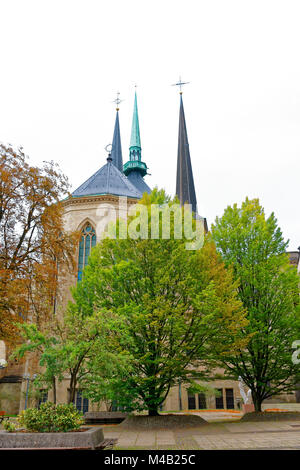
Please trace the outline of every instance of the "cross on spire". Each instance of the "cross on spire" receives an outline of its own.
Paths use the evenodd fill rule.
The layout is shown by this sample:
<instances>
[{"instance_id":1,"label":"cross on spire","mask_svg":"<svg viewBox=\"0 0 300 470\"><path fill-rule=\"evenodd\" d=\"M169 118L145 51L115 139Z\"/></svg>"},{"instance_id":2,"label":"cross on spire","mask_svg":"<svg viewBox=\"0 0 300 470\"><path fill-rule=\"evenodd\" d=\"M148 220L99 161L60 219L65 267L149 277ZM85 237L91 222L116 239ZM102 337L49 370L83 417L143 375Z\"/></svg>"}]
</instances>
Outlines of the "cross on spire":
<instances>
[{"instance_id":1,"label":"cross on spire","mask_svg":"<svg viewBox=\"0 0 300 470\"><path fill-rule=\"evenodd\" d=\"M124 100L122 100L119 98L120 92L117 92L117 98L112 102L115 103L117 106L116 110L118 111L119 109L119 104Z\"/></svg>"},{"instance_id":2,"label":"cross on spire","mask_svg":"<svg viewBox=\"0 0 300 470\"><path fill-rule=\"evenodd\" d=\"M186 84L188 84L191 82L183 82L181 81L181 77L179 77L179 81L171 86L179 86L180 92L181 95L182 93L182 86Z\"/></svg>"}]
</instances>

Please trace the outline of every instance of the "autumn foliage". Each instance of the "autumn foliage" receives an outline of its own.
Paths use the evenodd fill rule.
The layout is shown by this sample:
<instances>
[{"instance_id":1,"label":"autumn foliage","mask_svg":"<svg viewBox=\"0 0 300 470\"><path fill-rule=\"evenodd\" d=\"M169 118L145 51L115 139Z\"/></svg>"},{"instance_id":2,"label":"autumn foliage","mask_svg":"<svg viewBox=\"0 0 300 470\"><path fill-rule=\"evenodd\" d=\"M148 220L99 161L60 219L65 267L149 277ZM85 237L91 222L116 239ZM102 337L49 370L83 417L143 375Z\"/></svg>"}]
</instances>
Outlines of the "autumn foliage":
<instances>
[{"instance_id":1,"label":"autumn foliage","mask_svg":"<svg viewBox=\"0 0 300 470\"><path fill-rule=\"evenodd\" d=\"M30 165L27 158L22 149L15 150L10 146L0 145L0 338L9 343L16 340L17 330L14 325L16 321L34 321L40 325L55 308L55 303L58 278L58 265L64 265L68 269L72 269L73 263L72 255L76 234L65 234L63 227L63 209L61 201L68 193L68 181L53 162L44 162L42 167L35 167Z\"/></svg>"}]
</instances>

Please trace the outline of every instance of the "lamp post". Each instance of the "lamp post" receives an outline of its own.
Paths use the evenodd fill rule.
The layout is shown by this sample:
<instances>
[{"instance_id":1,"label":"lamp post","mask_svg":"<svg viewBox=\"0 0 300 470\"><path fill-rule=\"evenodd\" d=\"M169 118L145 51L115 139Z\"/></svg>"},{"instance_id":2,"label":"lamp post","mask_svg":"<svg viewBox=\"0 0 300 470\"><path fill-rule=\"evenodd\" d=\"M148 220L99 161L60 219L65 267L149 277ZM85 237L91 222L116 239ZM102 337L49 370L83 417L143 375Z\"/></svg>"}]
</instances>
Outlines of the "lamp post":
<instances>
[{"instance_id":1,"label":"lamp post","mask_svg":"<svg viewBox=\"0 0 300 470\"><path fill-rule=\"evenodd\" d=\"M34 374L31 379L31 377L29 373L25 373L23 376L23 379L27 381L26 388L25 404L25 408L24 408L26 411L28 402L29 386L30 380L33 380L36 378L37 374Z\"/></svg>"},{"instance_id":2,"label":"lamp post","mask_svg":"<svg viewBox=\"0 0 300 470\"><path fill-rule=\"evenodd\" d=\"M181 381L180 379L178 387L179 399L179 409L182 410L182 394L181 385Z\"/></svg>"}]
</instances>

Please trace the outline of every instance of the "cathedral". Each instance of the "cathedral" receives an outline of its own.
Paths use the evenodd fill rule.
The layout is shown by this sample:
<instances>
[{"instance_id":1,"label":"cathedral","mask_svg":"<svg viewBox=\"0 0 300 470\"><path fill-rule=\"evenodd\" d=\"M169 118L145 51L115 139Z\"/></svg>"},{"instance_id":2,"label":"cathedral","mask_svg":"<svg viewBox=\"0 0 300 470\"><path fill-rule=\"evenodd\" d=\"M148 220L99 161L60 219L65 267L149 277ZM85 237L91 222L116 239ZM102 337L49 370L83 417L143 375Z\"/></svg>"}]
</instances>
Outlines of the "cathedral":
<instances>
[{"instance_id":1,"label":"cathedral","mask_svg":"<svg viewBox=\"0 0 300 470\"><path fill-rule=\"evenodd\" d=\"M81 278L84 267L87 263L91 249L101 237L102 233L110 220L114 217L125 218L126 214L131 205L136 204L145 192L150 193L154 183L146 182L148 167L142 158L142 153L137 96L135 91L128 162L123 163L119 115L118 98L112 144L106 163L94 174L76 189L69 198L64 201L65 219L65 228L69 231L80 231L81 235L76 256L78 262L76 275L68 275L62 282L63 288L57 301L57 313L61 312L70 298L70 286L75 284ZM211 384L221 391L222 396L217 398L202 394L190 395L184 386L174 387L170 392L162 408L164 410L171 410L205 408L226 408L230 409L238 407L239 392L237 383L230 381L221 381ZM205 231L207 231L206 219L201 217L197 213L197 203L184 109L182 91L180 91L178 142L176 192L181 205L188 203L197 217L203 221ZM76 405L81 411L96 410L97 406L84 398L78 389L75 400ZM66 402L68 397L67 381L57 385L57 398L59 402ZM126 197L126 206L121 205ZM46 398L51 399L51 390Z\"/></svg>"},{"instance_id":2,"label":"cathedral","mask_svg":"<svg viewBox=\"0 0 300 470\"><path fill-rule=\"evenodd\" d=\"M79 243L76 254L77 268L75 273L68 273L60 280L61 290L56 300L55 313L59 316L70 299L71 301L70 287L80 280L91 250L101 238L103 232L113 217L125 218L130 207L138 202L145 192L150 193L154 184L144 180L148 173L148 166L142 159L142 152L138 111L137 95L135 92L128 162L123 163L119 115L119 99L115 100L117 104L112 144L109 150L107 161L99 170L77 188L68 198L63 201L65 230L70 231L80 231ZM220 392L218 396L201 393L197 394L190 393L184 384L172 388L169 393L162 407L162 411L196 409L239 409L241 405L241 398L238 382L231 380L216 380L209 384ZM197 203L184 109L182 91L180 91L178 145L176 187L176 193L181 205L190 204L194 213L203 221L204 231L208 231L206 219L201 217L197 213ZM7 412L16 413L25 408L26 393L30 379L34 373L34 365L27 363L14 365L5 373L0 370L0 393L4 392L14 398L12 402L5 400ZM97 405L89 402L78 389L76 393L75 404L78 409L84 412L105 409L104 404ZM67 380L57 384L57 402L67 402L68 392ZM40 401L52 400L51 391L41 393ZM114 404L112 409L118 409L118 405ZM122 203L126 198L126 205Z\"/></svg>"}]
</instances>

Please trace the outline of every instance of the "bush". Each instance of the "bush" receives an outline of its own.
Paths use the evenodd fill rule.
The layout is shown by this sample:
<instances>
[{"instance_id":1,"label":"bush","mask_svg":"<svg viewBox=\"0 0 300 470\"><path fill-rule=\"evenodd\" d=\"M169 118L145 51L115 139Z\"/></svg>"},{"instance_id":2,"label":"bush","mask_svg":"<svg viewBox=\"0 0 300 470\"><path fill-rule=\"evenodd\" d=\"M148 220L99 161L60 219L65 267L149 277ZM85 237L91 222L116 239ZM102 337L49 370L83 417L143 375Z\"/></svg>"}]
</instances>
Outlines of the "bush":
<instances>
[{"instance_id":1,"label":"bush","mask_svg":"<svg viewBox=\"0 0 300 470\"><path fill-rule=\"evenodd\" d=\"M12 432L16 431L16 424L12 422L7 418L5 418L3 422L3 428L8 432Z\"/></svg>"},{"instance_id":2,"label":"bush","mask_svg":"<svg viewBox=\"0 0 300 470\"><path fill-rule=\"evenodd\" d=\"M83 422L83 418L82 414L76 410L73 404L60 404L56 405L50 402L41 403L40 409L32 408L22 411L18 418L18 423L29 431L38 432L66 432L79 429Z\"/></svg>"}]
</instances>

